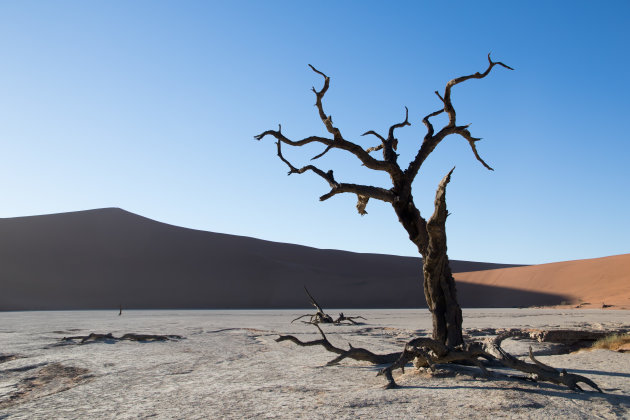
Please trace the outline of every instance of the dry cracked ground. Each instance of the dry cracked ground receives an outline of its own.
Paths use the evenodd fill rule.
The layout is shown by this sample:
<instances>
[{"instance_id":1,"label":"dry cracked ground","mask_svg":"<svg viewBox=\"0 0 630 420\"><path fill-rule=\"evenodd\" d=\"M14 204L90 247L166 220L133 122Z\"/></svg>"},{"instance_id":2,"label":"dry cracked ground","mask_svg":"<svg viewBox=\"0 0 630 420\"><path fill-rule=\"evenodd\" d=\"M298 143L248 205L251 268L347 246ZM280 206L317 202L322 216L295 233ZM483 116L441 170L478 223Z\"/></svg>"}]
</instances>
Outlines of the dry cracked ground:
<instances>
[{"instance_id":1,"label":"dry cracked ground","mask_svg":"<svg viewBox=\"0 0 630 420\"><path fill-rule=\"evenodd\" d=\"M515 373L496 368L491 378L485 380L475 367L440 366L434 373L410 368L394 374L401 389L385 390L383 378L375 376L379 367L356 361L345 361L337 366L324 366L335 356L320 347L299 348L292 344L274 342L279 333L296 335L305 340L319 338L312 326L290 322L300 311L130 311L122 317L106 312L84 312L28 313L1 314L0 336L0 419L89 418L135 419L140 418L180 419L227 418L464 418L630 418L630 354L601 350L555 355L554 345L532 341L507 341L505 349L520 357L525 357L530 344L541 361L591 378L603 388L604 394L588 391L579 393L551 384L543 384L511 377ZM602 330L628 326L630 311L614 311L477 310L465 311L466 325L477 334L488 334L497 328L589 328ZM430 317L421 311L362 310L367 320L363 326L326 326L325 330L331 342L343 348L349 343L378 352L398 351L410 337L430 332ZM90 332L109 333L118 338L126 333L179 335L183 337L163 341L95 340L65 342L61 338L69 336L87 336Z\"/></svg>"}]
</instances>

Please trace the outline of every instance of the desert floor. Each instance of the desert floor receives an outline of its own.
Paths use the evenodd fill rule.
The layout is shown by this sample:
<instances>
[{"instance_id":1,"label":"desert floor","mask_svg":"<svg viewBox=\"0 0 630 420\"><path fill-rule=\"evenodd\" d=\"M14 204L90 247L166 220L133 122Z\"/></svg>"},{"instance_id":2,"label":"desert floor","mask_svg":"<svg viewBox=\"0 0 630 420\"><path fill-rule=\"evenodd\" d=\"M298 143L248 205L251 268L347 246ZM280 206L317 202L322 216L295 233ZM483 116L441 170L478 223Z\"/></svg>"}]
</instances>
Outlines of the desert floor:
<instances>
[{"instance_id":1,"label":"desert floor","mask_svg":"<svg viewBox=\"0 0 630 420\"><path fill-rule=\"evenodd\" d=\"M295 335L305 340L318 338L314 327L289 321L308 310L271 310L267 311L127 311L121 316L115 311L34 312L0 312L0 419L67 418L235 418L570 418L630 418L630 354L601 350L551 356L549 344L507 340L503 347L522 358L531 344L542 362L587 376L599 384L605 394L589 391L578 393L550 384L540 384L512 378L495 371L493 379L482 379L475 368L443 366L433 375L410 368L394 374L402 389L383 390L384 378L375 376L379 368L357 361L344 361L339 366L323 367L334 355L319 347L301 348L287 342L275 343L278 333ZM378 352L398 351L411 336L430 333L431 320L427 310L352 310L345 315L364 315L368 321L360 326L324 326L330 341L342 348L349 343ZM630 311L518 309L464 309L464 328L617 328L630 326ZM77 345L58 345L63 336L86 335L91 332L121 334L127 333L174 334L186 337L178 341L143 343L126 341Z\"/></svg>"}]
</instances>

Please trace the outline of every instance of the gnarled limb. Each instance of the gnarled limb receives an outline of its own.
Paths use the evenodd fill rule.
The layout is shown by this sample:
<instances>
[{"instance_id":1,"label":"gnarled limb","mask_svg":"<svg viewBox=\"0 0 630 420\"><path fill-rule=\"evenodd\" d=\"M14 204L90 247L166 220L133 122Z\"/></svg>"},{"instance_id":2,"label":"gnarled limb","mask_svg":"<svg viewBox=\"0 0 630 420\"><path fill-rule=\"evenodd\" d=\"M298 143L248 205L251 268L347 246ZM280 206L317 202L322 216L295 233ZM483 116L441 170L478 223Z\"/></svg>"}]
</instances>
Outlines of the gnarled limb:
<instances>
[{"instance_id":1,"label":"gnarled limb","mask_svg":"<svg viewBox=\"0 0 630 420\"><path fill-rule=\"evenodd\" d=\"M315 173L322 178L327 181L331 188L336 188L339 184L335 181L332 170L325 172L318 168L313 165L308 165L298 169L294 166L283 156L281 148L281 141L276 142L277 148L277 155L289 168L288 176L294 173L301 174L309 170Z\"/></svg>"},{"instance_id":2,"label":"gnarled limb","mask_svg":"<svg viewBox=\"0 0 630 420\"><path fill-rule=\"evenodd\" d=\"M479 155L474 143L482 139L472 137L466 126L456 126L456 114L451 97L451 91L454 86L470 79L482 79L488 75L494 66L498 65L510 70L514 69L501 62L493 62L488 54L489 66L482 74L478 72L471 75L463 76L450 80L446 85L443 97L437 91L435 92L443 104L443 109L434 112L424 117L423 122L427 128L427 133L421 146L413 161L409 165L405 173L406 176L411 183L414 180L421 166L430 154L441 141L448 136L454 134L458 134L468 141L474 154L476 159L485 167L490 170L492 169ZM446 112L449 118L449 122L438 132L434 134L434 128L428 119L441 113Z\"/></svg>"},{"instance_id":3,"label":"gnarled limb","mask_svg":"<svg viewBox=\"0 0 630 420\"><path fill-rule=\"evenodd\" d=\"M411 125L408 120L409 114L408 109L405 105L406 114L405 112L405 119L403 122L394 124L390 127L388 134L388 141L395 141L394 132L397 128L401 128L405 126L409 126ZM394 150L396 149L396 145L393 145Z\"/></svg>"},{"instance_id":4,"label":"gnarled limb","mask_svg":"<svg viewBox=\"0 0 630 420\"><path fill-rule=\"evenodd\" d=\"M481 157L478 153L476 146L476 142L482 140L482 138L476 138L471 135L468 129L469 125L465 126L459 127L454 127L454 134L458 134L467 140L476 159L485 167L489 170L493 171L494 169L487 164Z\"/></svg>"},{"instance_id":5,"label":"gnarled limb","mask_svg":"<svg viewBox=\"0 0 630 420\"><path fill-rule=\"evenodd\" d=\"M378 365L378 364L393 363L399 357L399 353L393 353L382 355L377 354L362 348L357 348L349 345L349 350L345 350L332 345L323 332L319 325L314 324L322 337L321 339L304 342L291 335L280 335L275 341L277 342L290 341L300 346L316 346L320 345L329 351L340 355L326 364L331 365L339 363L343 359L348 358L360 361L366 361L370 363Z\"/></svg>"},{"instance_id":6,"label":"gnarled limb","mask_svg":"<svg viewBox=\"0 0 630 420\"><path fill-rule=\"evenodd\" d=\"M312 70L324 78L324 85L321 90L317 91L314 87L312 89L316 96L316 105L321 120L329 133L333 134L333 139L327 139L314 136L301 141L297 142L290 141L278 131L268 130L254 137L259 140L268 135L272 135L281 141L294 146L299 146L306 144L305 140L309 142L318 142L327 146L324 151L313 158L316 159L322 156L333 148L336 148L348 151L359 159L363 165L370 169L390 172L396 169L391 163L375 159L359 145L345 139L338 128L333 125L332 116L325 114L323 107L322 100L329 87L330 79L329 77L309 64Z\"/></svg>"},{"instance_id":7,"label":"gnarled limb","mask_svg":"<svg viewBox=\"0 0 630 420\"><path fill-rule=\"evenodd\" d=\"M379 134L372 130L371 130L362 134L362 136L370 135L374 135L375 136L379 139L381 140L381 144L377 145L377 146L366 149L367 154L368 153L381 150L384 146L387 140Z\"/></svg>"},{"instance_id":8,"label":"gnarled limb","mask_svg":"<svg viewBox=\"0 0 630 420\"><path fill-rule=\"evenodd\" d=\"M359 201L357 208L360 214L367 214L365 207L369 199L372 198L387 202L392 202L395 197L391 191L383 188L375 187L368 185L364 185L340 183L336 181L332 170L325 172L313 165L307 165L298 169L282 155L282 142L279 141L275 143L278 147L278 157L289 167L289 171L288 175L295 174L302 174L307 171L311 171L318 175L327 182L331 189L330 191L319 198L320 201L324 201L338 194L347 193L352 193L357 194Z\"/></svg>"},{"instance_id":9,"label":"gnarled limb","mask_svg":"<svg viewBox=\"0 0 630 420\"><path fill-rule=\"evenodd\" d=\"M312 171L326 181L331 188L330 192L321 196L319 201L324 201L338 194L345 193L353 193L357 194L359 201L357 208L360 214L366 214L365 207L369 198L373 198L387 202L392 202L395 198L394 194L389 190L382 188L370 186L344 183L339 183L335 180L334 175L332 170L325 172L313 165L308 165L301 168L297 168L286 159L282 153L281 141L276 142L277 148L277 155L289 168L288 175L295 174L302 174L308 171Z\"/></svg>"},{"instance_id":10,"label":"gnarled limb","mask_svg":"<svg viewBox=\"0 0 630 420\"><path fill-rule=\"evenodd\" d=\"M501 344L505 339L516 337L526 338L529 334L518 331L509 331L498 336L486 346L487 351L495 357L502 364L513 369L529 374L532 380L548 382L566 386L570 389L576 391L584 391L578 383L584 383L601 393L604 393L592 380L580 375L569 373L564 369L558 370L542 363L535 359L530 346L529 353L530 359L535 363L529 363L520 360L511 355L501 348Z\"/></svg>"},{"instance_id":11,"label":"gnarled limb","mask_svg":"<svg viewBox=\"0 0 630 420\"><path fill-rule=\"evenodd\" d=\"M446 364L456 362L464 362L477 366L484 377L489 378L489 372L483 364L483 359L496 361L509 368L529 374L529 379L533 381L543 381L565 386L574 391L584 391L578 384L583 382L599 392L603 392L595 382L583 376L569 373L564 369L558 370L535 359L530 346L529 356L533 363L527 363L516 358L501 348L501 343L508 338L530 338L529 332L514 330L501 334L492 340L484 342L470 342L454 347L445 345L438 341L427 337L414 338L405 344L402 351L380 355L362 348L356 348L349 344L349 349L345 350L332 345L318 325L315 325L323 339L304 342L291 335L281 335L276 341L290 341L300 346L322 346L327 350L339 355L326 365L337 364L344 359L348 358L359 361L366 361L375 365L388 364L376 374L385 377L387 381L385 388L389 389L398 387L393 377L393 371L397 369L404 371L405 366L412 360L417 367L429 367L433 372L436 364Z\"/></svg>"},{"instance_id":12,"label":"gnarled limb","mask_svg":"<svg viewBox=\"0 0 630 420\"><path fill-rule=\"evenodd\" d=\"M300 346L315 346L322 345L325 349L329 351L337 354L341 354L345 352L345 350L336 347L331 344L321 329L317 324L314 324L320 333L322 337L321 339L304 342L295 337L291 335L281 335L274 341L279 342L286 341L290 341Z\"/></svg>"},{"instance_id":13,"label":"gnarled limb","mask_svg":"<svg viewBox=\"0 0 630 420\"><path fill-rule=\"evenodd\" d=\"M482 73L477 72L471 75L463 76L450 80L446 85L443 99L444 105L444 111L449 115L449 122L448 126L455 126L456 120L456 114L451 101L451 89L456 85L471 79L481 79L487 76L495 65L499 65L509 70L514 70L513 68L508 66L501 62L495 62L491 61L490 52L487 57L489 64L487 69Z\"/></svg>"}]
</instances>

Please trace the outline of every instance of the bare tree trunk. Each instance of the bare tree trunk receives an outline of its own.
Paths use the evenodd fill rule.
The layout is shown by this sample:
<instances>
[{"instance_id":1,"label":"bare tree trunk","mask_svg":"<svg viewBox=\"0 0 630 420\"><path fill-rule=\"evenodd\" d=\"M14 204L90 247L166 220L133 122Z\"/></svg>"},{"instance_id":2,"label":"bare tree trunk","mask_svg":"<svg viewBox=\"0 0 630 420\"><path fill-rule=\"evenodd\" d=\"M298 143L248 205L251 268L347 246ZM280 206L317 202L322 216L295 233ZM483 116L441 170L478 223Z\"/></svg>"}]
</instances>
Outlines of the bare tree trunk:
<instances>
[{"instance_id":1,"label":"bare tree trunk","mask_svg":"<svg viewBox=\"0 0 630 420\"><path fill-rule=\"evenodd\" d=\"M462 325L462 312L457 299L455 282L452 276L449 264L448 258L445 253L440 256L435 261L431 258L423 259L424 287L425 297L433 318L433 339L448 346L455 346L463 344Z\"/></svg>"},{"instance_id":2,"label":"bare tree trunk","mask_svg":"<svg viewBox=\"0 0 630 420\"><path fill-rule=\"evenodd\" d=\"M434 212L426 224L429 241L426 251L423 255L423 269L425 297L433 318L433 338L441 343L451 346L463 344L462 327L462 313L457 298L455 282L453 278L447 254L446 233L445 223L448 216L446 205L446 188L454 168L441 180L436 192Z\"/></svg>"},{"instance_id":3,"label":"bare tree trunk","mask_svg":"<svg viewBox=\"0 0 630 420\"><path fill-rule=\"evenodd\" d=\"M411 194L404 195L405 199L394 203L394 208L400 222L408 233L410 239L416 246L423 259L423 285L425 298L433 319L433 339L449 346L456 346L463 343L462 328L462 315L461 308L458 303L455 282L452 275L447 254L446 235L445 225L448 214L446 206L446 187L449 182L453 169L441 180L436 192L434 213L428 221L424 220L415 206Z\"/></svg>"}]
</instances>

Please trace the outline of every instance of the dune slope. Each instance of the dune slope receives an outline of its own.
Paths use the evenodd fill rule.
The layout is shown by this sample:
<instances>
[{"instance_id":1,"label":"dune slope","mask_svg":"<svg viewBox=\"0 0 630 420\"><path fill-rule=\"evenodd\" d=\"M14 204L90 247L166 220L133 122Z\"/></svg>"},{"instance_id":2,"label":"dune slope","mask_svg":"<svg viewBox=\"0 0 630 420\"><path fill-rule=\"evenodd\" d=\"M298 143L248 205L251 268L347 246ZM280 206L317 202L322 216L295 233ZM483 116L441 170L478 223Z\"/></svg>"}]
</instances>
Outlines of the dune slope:
<instances>
[{"instance_id":1,"label":"dune slope","mask_svg":"<svg viewBox=\"0 0 630 420\"><path fill-rule=\"evenodd\" d=\"M630 309L630 254L624 254L600 258L562 262L546 264L489 270L482 272L456 273L454 277L462 287L478 287L485 286L495 290L513 290L516 295L520 292L537 293L548 295L566 295L565 303L586 308L600 308L604 305L610 305L619 308ZM492 298L502 300L506 303L496 305L500 307L514 306L511 298L497 294ZM522 306L540 305L540 303L525 299L521 301Z\"/></svg>"},{"instance_id":2,"label":"dune slope","mask_svg":"<svg viewBox=\"0 0 630 420\"><path fill-rule=\"evenodd\" d=\"M309 303L302 287L306 285L324 307L421 307L425 305L420 279L421 260L417 258L327 250L183 228L154 221L119 209L110 208L60 214L0 219L0 310L117 308L119 304L126 308L271 308L308 307ZM457 272L507 267L503 265L452 260L453 271ZM474 290L466 294L473 297L487 292L487 287L472 286ZM547 297L559 301L560 297Z\"/></svg>"}]
</instances>

